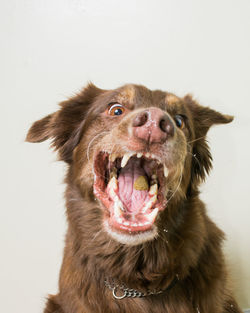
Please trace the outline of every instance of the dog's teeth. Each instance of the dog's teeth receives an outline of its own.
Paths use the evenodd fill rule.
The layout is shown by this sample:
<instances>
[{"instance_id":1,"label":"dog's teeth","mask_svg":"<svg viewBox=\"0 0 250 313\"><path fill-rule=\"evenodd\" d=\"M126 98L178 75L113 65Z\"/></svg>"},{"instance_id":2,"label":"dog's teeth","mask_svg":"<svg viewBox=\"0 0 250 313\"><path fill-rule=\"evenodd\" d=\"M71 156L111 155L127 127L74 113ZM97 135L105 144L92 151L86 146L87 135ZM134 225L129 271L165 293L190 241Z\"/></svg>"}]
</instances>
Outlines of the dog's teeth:
<instances>
[{"instance_id":1,"label":"dog's teeth","mask_svg":"<svg viewBox=\"0 0 250 313\"><path fill-rule=\"evenodd\" d=\"M118 187L117 183L118 184L117 180L115 176L113 176L110 180L107 187L109 195L110 195L112 199L116 199L114 198L117 197L115 190L116 191Z\"/></svg>"},{"instance_id":2,"label":"dog's teeth","mask_svg":"<svg viewBox=\"0 0 250 313\"><path fill-rule=\"evenodd\" d=\"M155 219L158 213L159 209L158 208L154 208L151 213L147 215L147 219L149 222L153 222Z\"/></svg>"},{"instance_id":3,"label":"dog's teeth","mask_svg":"<svg viewBox=\"0 0 250 313\"><path fill-rule=\"evenodd\" d=\"M110 177L113 178L113 177L117 178L117 170L114 166L114 169L113 167L110 173Z\"/></svg>"},{"instance_id":4,"label":"dog's teeth","mask_svg":"<svg viewBox=\"0 0 250 313\"><path fill-rule=\"evenodd\" d=\"M117 197L114 202L114 214L118 220L118 222L121 217L122 215L122 204L120 200L117 198L119 197Z\"/></svg>"},{"instance_id":5,"label":"dog's teeth","mask_svg":"<svg viewBox=\"0 0 250 313\"><path fill-rule=\"evenodd\" d=\"M123 223L126 227L127 225L128 227L129 223L128 221L124 221Z\"/></svg>"},{"instance_id":6,"label":"dog's teeth","mask_svg":"<svg viewBox=\"0 0 250 313\"><path fill-rule=\"evenodd\" d=\"M148 158L150 158L150 156L151 156L149 152L148 152L144 155Z\"/></svg>"},{"instance_id":7,"label":"dog's teeth","mask_svg":"<svg viewBox=\"0 0 250 313\"><path fill-rule=\"evenodd\" d=\"M116 160L117 156L117 154L114 154L114 153L110 155L110 161L114 162Z\"/></svg>"},{"instance_id":8,"label":"dog's teeth","mask_svg":"<svg viewBox=\"0 0 250 313\"><path fill-rule=\"evenodd\" d=\"M152 154L151 153L151 158L157 161L158 162L160 161L158 160L156 155Z\"/></svg>"},{"instance_id":9,"label":"dog's teeth","mask_svg":"<svg viewBox=\"0 0 250 313\"><path fill-rule=\"evenodd\" d=\"M152 180L151 178L150 182L150 186L152 186L158 182L156 180Z\"/></svg>"},{"instance_id":10,"label":"dog's teeth","mask_svg":"<svg viewBox=\"0 0 250 313\"><path fill-rule=\"evenodd\" d=\"M149 191L149 195L154 196L152 195L157 195L158 190L158 186L159 185L155 184L151 186Z\"/></svg>"},{"instance_id":11,"label":"dog's teeth","mask_svg":"<svg viewBox=\"0 0 250 313\"><path fill-rule=\"evenodd\" d=\"M126 153L123 157L121 163L121 167L124 168L129 160L130 158L133 154L129 153Z\"/></svg>"},{"instance_id":12,"label":"dog's teeth","mask_svg":"<svg viewBox=\"0 0 250 313\"><path fill-rule=\"evenodd\" d=\"M151 199L150 201L148 201L146 205L143 207L142 212L143 213L145 213L152 205Z\"/></svg>"},{"instance_id":13,"label":"dog's teeth","mask_svg":"<svg viewBox=\"0 0 250 313\"><path fill-rule=\"evenodd\" d=\"M157 200L157 194L153 195L153 196L150 201L152 203L152 207L153 205Z\"/></svg>"},{"instance_id":14,"label":"dog's teeth","mask_svg":"<svg viewBox=\"0 0 250 313\"><path fill-rule=\"evenodd\" d=\"M169 172L168 169L165 165L164 163L164 175L167 179L168 175Z\"/></svg>"},{"instance_id":15,"label":"dog's teeth","mask_svg":"<svg viewBox=\"0 0 250 313\"><path fill-rule=\"evenodd\" d=\"M157 184L157 177L154 173L151 177L150 182L151 187L152 185Z\"/></svg>"},{"instance_id":16,"label":"dog's teeth","mask_svg":"<svg viewBox=\"0 0 250 313\"><path fill-rule=\"evenodd\" d=\"M141 153L137 153L137 158L141 158L143 154Z\"/></svg>"},{"instance_id":17,"label":"dog's teeth","mask_svg":"<svg viewBox=\"0 0 250 313\"><path fill-rule=\"evenodd\" d=\"M117 189L117 179L114 177L112 177L109 183L109 186L115 190Z\"/></svg>"},{"instance_id":18,"label":"dog's teeth","mask_svg":"<svg viewBox=\"0 0 250 313\"><path fill-rule=\"evenodd\" d=\"M144 213L149 209L156 203L157 199L157 194L156 194L154 195L153 195L144 207L143 206L142 213Z\"/></svg>"},{"instance_id":19,"label":"dog's teeth","mask_svg":"<svg viewBox=\"0 0 250 313\"><path fill-rule=\"evenodd\" d=\"M120 218L117 218L118 223L120 224L124 223L123 222L122 218L118 217Z\"/></svg>"}]
</instances>

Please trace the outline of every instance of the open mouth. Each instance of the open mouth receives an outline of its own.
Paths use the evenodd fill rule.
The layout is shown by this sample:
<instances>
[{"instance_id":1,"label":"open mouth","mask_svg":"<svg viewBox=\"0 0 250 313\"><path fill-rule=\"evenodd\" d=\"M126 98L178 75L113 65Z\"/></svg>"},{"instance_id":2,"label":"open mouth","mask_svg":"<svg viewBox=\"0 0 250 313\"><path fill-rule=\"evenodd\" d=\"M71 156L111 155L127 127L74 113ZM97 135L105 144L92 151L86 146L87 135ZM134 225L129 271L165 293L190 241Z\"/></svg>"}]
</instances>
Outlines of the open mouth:
<instances>
[{"instance_id":1,"label":"open mouth","mask_svg":"<svg viewBox=\"0 0 250 313\"><path fill-rule=\"evenodd\" d=\"M94 162L94 171L95 175L94 188L94 192L96 196L103 204L106 208L105 215L109 225L113 229L123 232L135 233L148 231L152 228L159 212L164 209L166 202L164 195L164 181L168 174L168 171L165 165L163 165L157 157L148 153L127 153L123 155L110 154L102 151L96 154Z\"/></svg>"}]
</instances>

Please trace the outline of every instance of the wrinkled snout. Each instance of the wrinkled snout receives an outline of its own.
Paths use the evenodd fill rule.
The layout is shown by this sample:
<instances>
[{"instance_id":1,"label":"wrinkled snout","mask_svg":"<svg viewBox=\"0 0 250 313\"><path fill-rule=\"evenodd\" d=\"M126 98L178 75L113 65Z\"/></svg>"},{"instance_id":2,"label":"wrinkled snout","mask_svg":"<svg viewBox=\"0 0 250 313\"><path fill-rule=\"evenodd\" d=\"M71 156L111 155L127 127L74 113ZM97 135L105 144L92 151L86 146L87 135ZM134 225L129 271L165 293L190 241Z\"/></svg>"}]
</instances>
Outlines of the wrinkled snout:
<instances>
[{"instance_id":1,"label":"wrinkled snout","mask_svg":"<svg viewBox=\"0 0 250 313\"><path fill-rule=\"evenodd\" d=\"M133 132L134 137L143 141L146 143L164 143L168 139L174 136L175 131L175 127L169 115L158 108L148 108L143 111L138 113L135 117L132 122Z\"/></svg>"}]
</instances>

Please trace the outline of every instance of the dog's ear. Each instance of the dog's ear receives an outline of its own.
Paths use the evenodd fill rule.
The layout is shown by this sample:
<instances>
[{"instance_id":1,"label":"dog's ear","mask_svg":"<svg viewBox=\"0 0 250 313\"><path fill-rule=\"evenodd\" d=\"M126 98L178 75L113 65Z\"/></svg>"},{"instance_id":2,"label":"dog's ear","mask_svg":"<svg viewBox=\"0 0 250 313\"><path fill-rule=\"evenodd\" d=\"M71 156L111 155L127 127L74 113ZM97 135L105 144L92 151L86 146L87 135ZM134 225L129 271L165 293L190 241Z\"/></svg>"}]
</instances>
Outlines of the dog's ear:
<instances>
[{"instance_id":1,"label":"dog's ear","mask_svg":"<svg viewBox=\"0 0 250 313\"><path fill-rule=\"evenodd\" d=\"M208 107L204 107L200 105L189 95L184 97L184 101L191 113L193 121L194 131L194 140L192 140L193 148L192 155L193 153L192 167L192 171L191 175L192 179L192 183L195 185L204 180L206 176L212 168L212 158L208 144L206 140L206 136L209 129L212 125L229 123L233 120L233 116L225 115L213 110Z\"/></svg>"},{"instance_id":2,"label":"dog's ear","mask_svg":"<svg viewBox=\"0 0 250 313\"><path fill-rule=\"evenodd\" d=\"M81 132L84 126L86 115L88 110L96 97L104 91L91 83L78 94L66 101L60 103L61 108L56 112L47 116L42 119L37 121L32 125L27 134L26 141L31 142L41 142L50 138L52 139L52 146L58 151L60 159L70 163L72 160L72 152L79 142L81 137Z\"/></svg>"},{"instance_id":3,"label":"dog's ear","mask_svg":"<svg viewBox=\"0 0 250 313\"><path fill-rule=\"evenodd\" d=\"M233 121L234 117L229 115L225 115L218 112L209 108L210 107L205 107L200 105L194 100L193 99L191 95L187 95L184 97L184 101L190 110L192 114L193 119L195 128L195 132L199 135L201 135L205 136L210 127L215 124L222 124L229 123Z\"/></svg>"}]
</instances>

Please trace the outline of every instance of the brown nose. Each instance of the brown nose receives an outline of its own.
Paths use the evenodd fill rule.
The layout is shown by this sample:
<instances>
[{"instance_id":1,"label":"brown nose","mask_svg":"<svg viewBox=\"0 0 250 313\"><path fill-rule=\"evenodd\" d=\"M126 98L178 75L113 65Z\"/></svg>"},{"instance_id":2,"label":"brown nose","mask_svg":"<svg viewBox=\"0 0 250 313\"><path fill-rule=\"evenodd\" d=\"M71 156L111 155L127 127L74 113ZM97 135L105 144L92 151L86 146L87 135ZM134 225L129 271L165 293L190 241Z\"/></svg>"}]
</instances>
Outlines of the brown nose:
<instances>
[{"instance_id":1,"label":"brown nose","mask_svg":"<svg viewBox=\"0 0 250 313\"><path fill-rule=\"evenodd\" d=\"M165 142L168 138L173 137L175 130L174 125L169 116L160 109L156 108L149 108L144 111L137 114L132 123L133 129L133 135L138 138L149 143L161 143Z\"/></svg>"}]
</instances>

